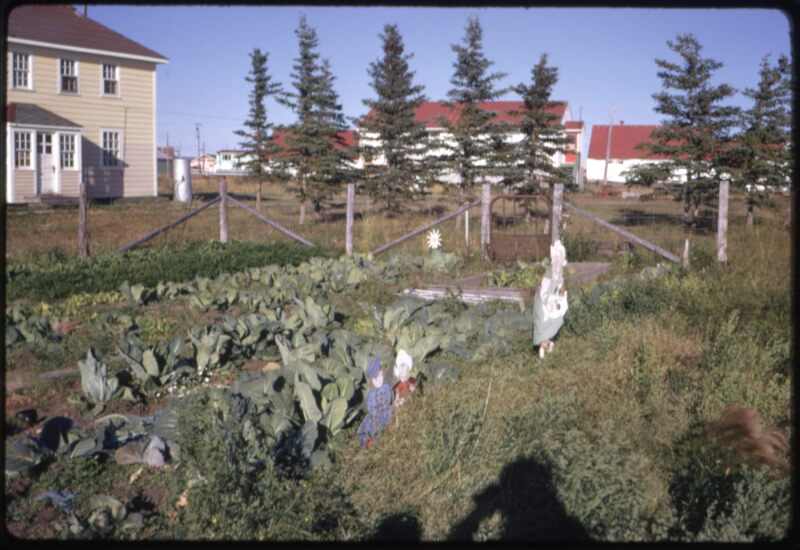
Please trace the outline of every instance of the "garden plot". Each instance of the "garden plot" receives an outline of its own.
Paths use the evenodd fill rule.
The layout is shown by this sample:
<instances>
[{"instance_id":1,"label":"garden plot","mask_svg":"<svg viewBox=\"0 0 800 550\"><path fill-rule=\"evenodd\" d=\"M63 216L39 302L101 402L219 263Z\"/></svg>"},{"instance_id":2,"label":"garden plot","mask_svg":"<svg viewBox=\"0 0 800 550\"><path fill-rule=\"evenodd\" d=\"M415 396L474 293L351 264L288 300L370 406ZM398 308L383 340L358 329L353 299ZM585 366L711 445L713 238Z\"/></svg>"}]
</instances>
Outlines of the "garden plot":
<instances>
[{"instance_id":1,"label":"garden plot","mask_svg":"<svg viewBox=\"0 0 800 550\"><path fill-rule=\"evenodd\" d=\"M95 333L120 334L112 349L90 348L79 364L81 393L69 397L90 420L79 422L63 417L50 419L36 436L28 435L7 443L6 474L11 477L44 469L55 459L107 455L122 464L142 463L156 468L175 461L189 425L184 412L199 400L219 411L227 423L234 417L246 425L245 438L252 467L258 469L267 462L292 475L303 475L309 470L330 467L338 450L352 443L351 429L363 415L367 387L364 373L370 359L378 355L387 366L401 347L412 354L416 375L432 388L458 376L445 358L449 355L470 363L512 354L511 341L530 331L530 319L504 304L484 304L468 309L447 303L402 297L382 308L363 305L361 321L353 331L347 318L326 301L329 295L352 289L371 279L386 285L396 283L402 272L430 273L455 267L458 260L453 254L428 258L397 256L383 263L364 256L334 260L313 259L298 266L252 268L212 279L199 277L187 282L159 282L155 287L124 283L109 299L124 297L124 303L93 316L89 323ZM41 307L36 312L16 302L6 313L6 340L8 349L29 345L59 345L62 337L57 328L66 322L58 308ZM195 325L169 338L146 342L134 320L139 309L173 301L200 314L216 314L213 322ZM252 360L271 367L238 375L230 384L206 388L211 375L223 369L234 371ZM162 409L146 417L119 411L119 400L134 404L164 400ZM86 518L80 529L89 529L92 521ZM102 416L111 406L116 412Z\"/></svg>"}]
</instances>

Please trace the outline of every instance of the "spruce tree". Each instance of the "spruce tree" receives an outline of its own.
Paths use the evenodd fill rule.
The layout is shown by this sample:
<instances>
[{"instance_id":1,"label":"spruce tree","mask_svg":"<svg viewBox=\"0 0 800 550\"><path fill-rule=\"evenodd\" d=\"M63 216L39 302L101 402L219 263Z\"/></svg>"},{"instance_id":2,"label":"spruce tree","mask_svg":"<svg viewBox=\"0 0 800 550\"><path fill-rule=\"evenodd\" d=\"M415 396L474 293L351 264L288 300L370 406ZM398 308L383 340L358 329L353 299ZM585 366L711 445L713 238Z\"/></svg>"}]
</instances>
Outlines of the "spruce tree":
<instances>
[{"instance_id":1,"label":"spruce tree","mask_svg":"<svg viewBox=\"0 0 800 550\"><path fill-rule=\"evenodd\" d=\"M367 190L373 199L381 203L385 211L391 213L399 211L410 201L422 195L426 187L428 177L426 147L427 134L423 124L414 120L415 109L426 99L422 93L424 86L413 84L414 71L410 70L408 62L413 54L406 54L402 38L396 25L386 24L381 35L383 57L371 63L368 71L377 99L363 99L364 104L372 110L360 123L361 130L360 151L367 161L363 174Z\"/></svg>"},{"instance_id":2,"label":"spruce tree","mask_svg":"<svg viewBox=\"0 0 800 550\"><path fill-rule=\"evenodd\" d=\"M313 159L311 175L312 184L309 190L309 198L313 205L315 213L319 213L323 207L345 182L352 178L352 170L348 163L354 156L354 152L348 150L342 134L347 128L339 98L333 87L335 79L331 71L328 58L322 61L317 82L315 105L313 112L319 146L319 154Z\"/></svg>"},{"instance_id":3,"label":"spruce tree","mask_svg":"<svg viewBox=\"0 0 800 550\"><path fill-rule=\"evenodd\" d=\"M679 191L684 207L683 213L684 223L691 222L702 204L712 204L716 198L719 180L722 175L731 171L725 150L729 143L729 130L736 122L738 107L720 105L720 102L734 94L734 89L727 84L711 85L711 79L714 72L723 66L721 62L701 56L701 45L691 33L677 35L676 41L667 41L668 46L681 57L679 63L661 59L655 59L664 90L651 96L656 100L656 111L668 117L652 134L654 141L644 146L653 153L666 155L672 177L681 176L686 178ZM693 205L694 211L690 214L690 209Z\"/></svg>"},{"instance_id":4,"label":"spruce tree","mask_svg":"<svg viewBox=\"0 0 800 550\"><path fill-rule=\"evenodd\" d=\"M521 183L515 187L521 193L538 193L551 184L568 182L570 173L568 169L554 165L552 157L559 152L564 153L570 140L566 137L564 126L560 124L559 117L548 110L552 90L558 79L558 69L547 65L548 54L542 54L539 61L532 69L530 84L521 83L512 88L521 98L523 103L522 116L519 130L522 135L522 140L514 145L514 150L507 180L511 183Z\"/></svg>"},{"instance_id":5,"label":"spruce tree","mask_svg":"<svg viewBox=\"0 0 800 550\"><path fill-rule=\"evenodd\" d=\"M299 55L296 59L291 73L293 92L286 93L281 102L293 110L297 118L295 123L281 128L285 135L285 144L278 158L284 175L291 174L297 185L286 185L296 195L301 204L300 223L304 223L306 204L310 202L318 214L340 184L348 178L350 174L346 161L350 157L340 134L346 127L337 95L333 88L334 79L328 61L319 62L317 31L308 25L303 15L295 32L299 43Z\"/></svg>"},{"instance_id":6,"label":"spruce tree","mask_svg":"<svg viewBox=\"0 0 800 550\"><path fill-rule=\"evenodd\" d=\"M234 133L245 139L239 143L243 153L243 158L249 159L240 163L257 183L256 200L256 210L261 212L261 205L262 185L269 171L269 157L277 151L275 145L270 142L270 131L274 125L268 122L265 101L269 96L275 96L281 93L280 84L272 81L267 71L268 52L262 53L259 48L255 48L251 54L251 70L245 80L253 85L249 102L250 106L249 117L244 123L246 130L238 130Z\"/></svg>"},{"instance_id":7,"label":"spruce tree","mask_svg":"<svg viewBox=\"0 0 800 550\"><path fill-rule=\"evenodd\" d=\"M479 102L493 101L506 91L495 87L495 83L505 77L505 73L488 71L492 64L483 54L482 30L478 17L469 17L465 32L464 45L451 45L456 55L451 83L453 87L448 92L448 107L458 115L453 125L447 120L442 121L446 131L452 136L452 144L443 139L441 146L449 152L440 158L441 167L459 175L458 189L459 199L462 204L475 186L491 179L502 177L503 154L509 129L493 122L496 113L480 108Z\"/></svg>"},{"instance_id":8,"label":"spruce tree","mask_svg":"<svg viewBox=\"0 0 800 550\"><path fill-rule=\"evenodd\" d=\"M746 231L752 231L754 208L768 201L770 193L788 185L791 174L792 156L790 142L791 115L789 109L789 103L791 99L791 69L788 59L784 56L780 57L775 66L771 66L767 55L762 59L758 87L754 89L745 89L744 94L753 100L753 106L742 113L742 132L735 151L740 171L736 183L745 188L747 194L746 207Z\"/></svg>"}]
</instances>

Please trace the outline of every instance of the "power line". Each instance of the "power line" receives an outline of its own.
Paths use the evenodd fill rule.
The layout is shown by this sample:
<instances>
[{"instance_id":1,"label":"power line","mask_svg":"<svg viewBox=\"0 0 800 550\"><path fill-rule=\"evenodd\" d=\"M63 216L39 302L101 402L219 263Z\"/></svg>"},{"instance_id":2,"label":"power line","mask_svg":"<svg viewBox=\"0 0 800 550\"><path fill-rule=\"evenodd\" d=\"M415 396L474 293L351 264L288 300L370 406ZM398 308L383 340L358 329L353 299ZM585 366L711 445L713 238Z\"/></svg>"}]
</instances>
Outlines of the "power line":
<instances>
[{"instance_id":1,"label":"power line","mask_svg":"<svg viewBox=\"0 0 800 550\"><path fill-rule=\"evenodd\" d=\"M219 116L215 115L202 114L192 113L184 113L169 111L157 111L158 114L168 114L180 116L207 118L214 118L218 119L227 120L240 121L239 118Z\"/></svg>"}]
</instances>

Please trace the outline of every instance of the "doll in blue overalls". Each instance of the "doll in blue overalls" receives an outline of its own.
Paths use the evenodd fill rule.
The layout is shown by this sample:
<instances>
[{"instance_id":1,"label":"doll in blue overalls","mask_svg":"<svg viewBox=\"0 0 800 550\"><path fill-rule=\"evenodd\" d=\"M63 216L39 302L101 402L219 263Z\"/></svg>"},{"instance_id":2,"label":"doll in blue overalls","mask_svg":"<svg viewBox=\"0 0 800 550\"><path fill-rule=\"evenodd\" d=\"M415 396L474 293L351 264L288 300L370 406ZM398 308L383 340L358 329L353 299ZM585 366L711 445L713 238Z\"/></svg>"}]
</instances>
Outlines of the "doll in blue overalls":
<instances>
[{"instance_id":1,"label":"doll in blue overalls","mask_svg":"<svg viewBox=\"0 0 800 550\"><path fill-rule=\"evenodd\" d=\"M359 440L362 447L369 448L377 437L389 424L392 412L392 392L391 387L384 379L380 357L375 357L369 364L367 371L367 376L370 386L366 399L367 414L360 426L358 432Z\"/></svg>"}]
</instances>

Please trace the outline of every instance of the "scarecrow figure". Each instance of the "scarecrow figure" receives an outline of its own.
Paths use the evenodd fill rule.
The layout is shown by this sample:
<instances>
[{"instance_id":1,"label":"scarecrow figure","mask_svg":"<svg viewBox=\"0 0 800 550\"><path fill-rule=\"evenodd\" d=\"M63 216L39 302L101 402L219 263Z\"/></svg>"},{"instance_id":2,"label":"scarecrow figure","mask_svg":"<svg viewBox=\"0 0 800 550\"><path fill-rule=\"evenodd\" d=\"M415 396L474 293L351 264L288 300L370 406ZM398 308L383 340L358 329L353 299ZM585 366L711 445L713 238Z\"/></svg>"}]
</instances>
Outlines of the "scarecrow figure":
<instances>
[{"instance_id":1,"label":"scarecrow figure","mask_svg":"<svg viewBox=\"0 0 800 550\"><path fill-rule=\"evenodd\" d=\"M384 382L384 377L380 357L375 357L369 364L367 371L367 376L370 386L366 398L366 404L367 414L358 430L359 441L362 447L369 448L377 437L389 424L392 411L392 393L390 385Z\"/></svg>"},{"instance_id":2,"label":"scarecrow figure","mask_svg":"<svg viewBox=\"0 0 800 550\"><path fill-rule=\"evenodd\" d=\"M413 359L404 349L400 349L397 355L393 372L398 381L393 385L393 399L394 407L396 408L402 405L418 387L418 383L416 378L408 375L413 365Z\"/></svg>"},{"instance_id":3,"label":"scarecrow figure","mask_svg":"<svg viewBox=\"0 0 800 550\"><path fill-rule=\"evenodd\" d=\"M554 344L552 340L558 332L563 324L563 318L568 308L567 293L564 283L563 268L567 265L565 248L559 239L550 247L551 260L535 296L533 313L534 319L533 346L537 346L540 359L553 350Z\"/></svg>"}]
</instances>

